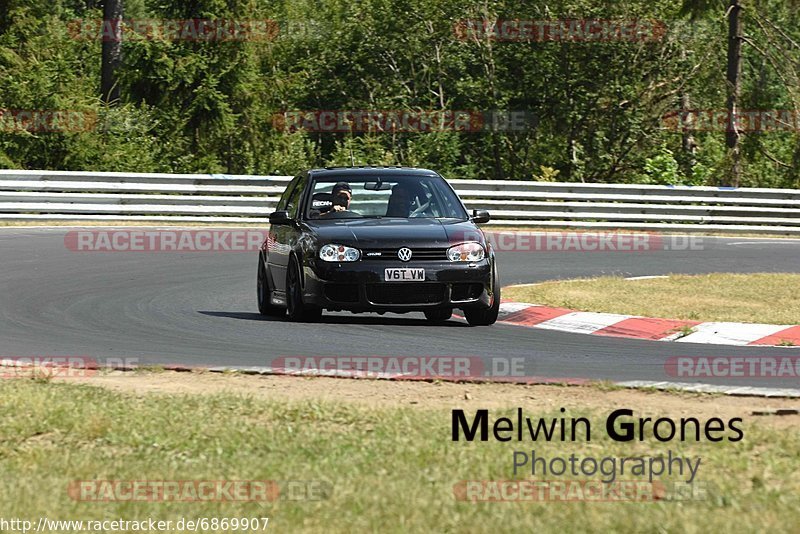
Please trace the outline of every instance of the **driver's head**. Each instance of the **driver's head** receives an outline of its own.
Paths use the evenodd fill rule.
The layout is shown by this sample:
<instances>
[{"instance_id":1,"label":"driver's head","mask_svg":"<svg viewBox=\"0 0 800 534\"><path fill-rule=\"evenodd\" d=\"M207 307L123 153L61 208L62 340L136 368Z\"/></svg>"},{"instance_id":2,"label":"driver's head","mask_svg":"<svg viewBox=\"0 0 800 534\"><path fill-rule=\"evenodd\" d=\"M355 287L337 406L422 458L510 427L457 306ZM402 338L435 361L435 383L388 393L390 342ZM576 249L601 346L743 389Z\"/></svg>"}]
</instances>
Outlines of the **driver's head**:
<instances>
[{"instance_id":1,"label":"driver's head","mask_svg":"<svg viewBox=\"0 0 800 534\"><path fill-rule=\"evenodd\" d=\"M340 202L346 207L349 207L352 197L352 190L350 185L346 182L339 182L334 185L332 190L331 197L334 202L337 197L341 198Z\"/></svg>"},{"instance_id":2,"label":"driver's head","mask_svg":"<svg viewBox=\"0 0 800 534\"><path fill-rule=\"evenodd\" d=\"M411 201L411 192L409 187L405 184L396 184L392 190L392 197L398 200L409 202Z\"/></svg>"},{"instance_id":3,"label":"driver's head","mask_svg":"<svg viewBox=\"0 0 800 534\"><path fill-rule=\"evenodd\" d=\"M409 217L412 193L408 185L400 183L394 186L388 203L386 216L393 217Z\"/></svg>"}]
</instances>

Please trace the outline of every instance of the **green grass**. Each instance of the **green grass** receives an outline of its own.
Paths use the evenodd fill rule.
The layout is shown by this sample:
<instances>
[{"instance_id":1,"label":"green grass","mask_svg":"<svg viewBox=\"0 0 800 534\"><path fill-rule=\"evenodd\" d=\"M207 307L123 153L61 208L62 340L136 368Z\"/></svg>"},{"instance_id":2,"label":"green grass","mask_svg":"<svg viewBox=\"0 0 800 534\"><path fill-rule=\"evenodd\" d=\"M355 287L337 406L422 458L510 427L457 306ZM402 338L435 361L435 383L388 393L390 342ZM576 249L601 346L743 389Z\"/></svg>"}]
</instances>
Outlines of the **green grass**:
<instances>
[{"instance_id":1,"label":"green grass","mask_svg":"<svg viewBox=\"0 0 800 534\"><path fill-rule=\"evenodd\" d=\"M583 280L556 281L533 285L504 288L503 297L510 300L588 311L616 313L658 318L706 321L725 321L779 324L800 324L800 274L715 274L704 275L672 275L667 278L629 280L619 277L605 277Z\"/></svg>"},{"instance_id":2,"label":"green grass","mask_svg":"<svg viewBox=\"0 0 800 534\"><path fill-rule=\"evenodd\" d=\"M3 474L0 493L4 517L79 519L124 518L122 519L269 516L269 528L290 532L512 532L537 530L543 532L627 532L785 531L800 523L800 453L797 446L800 435L796 429L778 431L746 423L744 442L734 443L671 444L681 454L703 457L698 480L718 486L707 501L624 503L467 503L454 500L453 484L462 479L511 479L511 451L535 448L540 455L616 456L651 455L670 447L657 442L626 444L599 439L607 413L582 413L593 420L593 440L589 443L451 443L448 411L404 408L359 408L349 404L268 401L234 395L136 396L88 386L11 379L0 384L0 468ZM334 487L328 500L263 503L111 503L73 502L65 491L70 481L87 479L155 480L218 479L324 480Z\"/></svg>"}]
</instances>

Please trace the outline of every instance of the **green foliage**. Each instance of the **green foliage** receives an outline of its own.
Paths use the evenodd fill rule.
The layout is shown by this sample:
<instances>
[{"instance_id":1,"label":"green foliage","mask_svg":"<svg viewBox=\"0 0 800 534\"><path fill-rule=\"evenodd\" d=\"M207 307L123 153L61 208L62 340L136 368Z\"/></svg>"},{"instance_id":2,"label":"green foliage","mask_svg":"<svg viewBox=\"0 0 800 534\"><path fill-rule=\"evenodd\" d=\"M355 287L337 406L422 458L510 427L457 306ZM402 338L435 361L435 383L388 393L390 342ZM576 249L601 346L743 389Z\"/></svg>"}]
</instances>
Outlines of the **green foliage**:
<instances>
[{"instance_id":1,"label":"green foliage","mask_svg":"<svg viewBox=\"0 0 800 534\"><path fill-rule=\"evenodd\" d=\"M395 165L396 163L394 156L383 144L380 139L374 136L361 136L357 137L346 137L341 142L337 142L335 147L332 153L328 159L327 164L332 166L365 165L373 164L378 165Z\"/></svg>"},{"instance_id":2,"label":"green foliage","mask_svg":"<svg viewBox=\"0 0 800 534\"><path fill-rule=\"evenodd\" d=\"M561 173L556 169L542 165L540 168L540 173L533 178L537 181L550 182L554 182L558 181L558 175Z\"/></svg>"},{"instance_id":3,"label":"green foliage","mask_svg":"<svg viewBox=\"0 0 800 534\"><path fill-rule=\"evenodd\" d=\"M680 174L678 163L675 159L673 152L665 146L661 146L655 155L646 159L644 167L645 172L648 178L648 183L665 185L672 184L677 184L682 182L682 178Z\"/></svg>"},{"instance_id":4,"label":"green foliage","mask_svg":"<svg viewBox=\"0 0 800 534\"><path fill-rule=\"evenodd\" d=\"M555 0L551 2L484 0L284 0L270 3L263 0L125 0L127 17L156 20L194 19L273 20L281 30L274 39L216 41L125 38L120 78L122 101L116 109L106 109L98 99L101 40L76 38L70 31L73 21L101 18L100 2L73 0L0 0L0 110L74 110L98 116L98 127L90 131L37 132L0 128L0 167L290 174L309 166L350 163L352 153L358 163L428 166L454 177L529 180L712 185L726 183L728 164L723 132L694 132L695 151L683 151L680 131L663 128L663 115L680 110L680 94L688 97L690 109L725 109L725 2L718 0L592 2L588 0ZM748 38L758 46L744 46L742 107L746 109L800 109L800 40L793 2L761 0L757 10L745 9L744 22ZM484 113L522 111L535 118L523 129L473 132L289 132L272 123L276 113L295 110L463 110ZM580 42L512 42L456 38L453 25L462 19L632 19L664 21L667 31L659 40ZM800 144L796 133L744 133L741 144L745 172L742 185L791 188L800 185Z\"/></svg>"}]
</instances>

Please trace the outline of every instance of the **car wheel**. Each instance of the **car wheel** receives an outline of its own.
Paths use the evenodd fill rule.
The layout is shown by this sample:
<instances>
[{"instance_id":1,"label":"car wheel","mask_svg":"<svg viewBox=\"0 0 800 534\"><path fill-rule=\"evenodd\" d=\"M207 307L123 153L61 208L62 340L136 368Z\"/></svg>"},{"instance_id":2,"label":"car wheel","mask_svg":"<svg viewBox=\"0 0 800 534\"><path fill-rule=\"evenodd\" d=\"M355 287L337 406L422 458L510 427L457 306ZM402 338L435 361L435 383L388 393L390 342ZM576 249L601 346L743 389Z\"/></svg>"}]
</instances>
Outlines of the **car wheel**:
<instances>
[{"instance_id":1,"label":"car wheel","mask_svg":"<svg viewBox=\"0 0 800 534\"><path fill-rule=\"evenodd\" d=\"M257 278L257 295L259 314L266 316L281 316L285 314L285 308L273 305L270 300L271 292L268 281L267 272L261 257L259 255L259 262Z\"/></svg>"},{"instance_id":2,"label":"car wheel","mask_svg":"<svg viewBox=\"0 0 800 534\"><path fill-rule=\"evenodd\" d=\"M442 323L450 319L452 315L452 309L435 309L424 311L424 315L429 322L435 324Z\"/></svg>"},{"instance_id":3,"label":"car wheel","mask_svg":"<svg viewBox=\"0 0 800 534\"><path fill-rule=\"evenodd\" d=\"M288 317L291 321L302 322L312 322L317 320L321 317L322 311L320 308L307 305L303 302L300 275L300 268L298 263L294 256L292 256L289 263L287 271L286 294L287 292L287 311Z\"/></svg>"},{"instance_id":4,"label":"car wheel","mask_svg":"<svg viewBox=\"0 0 800 534\"><path fill-rule=\"evenodd\" d=\"M492 305L487 308L473 308L464 310L464 315L468 322L472 326L486 326L494 324L498 318L501 294L499 279L495 269L493 277L493 285L494 291Z\"/></svg>"}]
</instances>

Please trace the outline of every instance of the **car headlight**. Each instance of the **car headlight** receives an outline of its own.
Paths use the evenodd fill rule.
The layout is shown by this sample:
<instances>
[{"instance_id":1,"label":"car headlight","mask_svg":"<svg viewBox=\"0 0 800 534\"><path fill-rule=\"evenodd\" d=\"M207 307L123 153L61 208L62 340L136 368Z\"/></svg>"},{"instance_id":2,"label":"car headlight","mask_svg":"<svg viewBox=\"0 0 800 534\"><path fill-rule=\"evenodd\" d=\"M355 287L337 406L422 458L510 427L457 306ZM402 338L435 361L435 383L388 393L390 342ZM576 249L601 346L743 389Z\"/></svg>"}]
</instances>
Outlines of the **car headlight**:
<instances>
[{"instance_id":1,"label":"car headlight","mask_svg":"<svg viewBox=\"0 0 800 534\"><path fill-rule=\"evenodd\" d=\"M447 254L448 259L453 262L460 261L477 261L482 260L485 256L485 250L481 244L472 242L470 243L465 243L453 246L448 249Z\"/></svg>"},{"instance_id":2,"label":"car headlight","mask_svg":"<svg viewBox=\"0 0 800 534\"><path fill-rule=\"evenodd\" d=\"M360 251L357 249L337 244L327 244L320 248L319 256L321 260L329 262L350 262L357 261L360 257Z\"/></svg>"}]
</instances>

